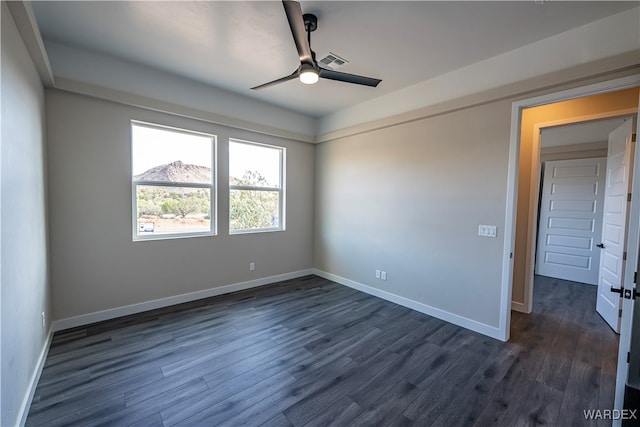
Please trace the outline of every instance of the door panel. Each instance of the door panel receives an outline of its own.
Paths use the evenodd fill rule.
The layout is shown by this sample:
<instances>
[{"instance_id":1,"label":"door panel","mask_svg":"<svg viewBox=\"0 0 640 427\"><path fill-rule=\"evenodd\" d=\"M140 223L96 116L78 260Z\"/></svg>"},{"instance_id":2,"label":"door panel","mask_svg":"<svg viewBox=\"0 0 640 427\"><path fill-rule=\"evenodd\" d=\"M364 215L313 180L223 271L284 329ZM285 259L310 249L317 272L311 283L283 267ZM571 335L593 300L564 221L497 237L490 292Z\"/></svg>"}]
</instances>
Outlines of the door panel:
<instances>
[{"instance_id":1,"label":"door panel","mask_svg":"<svg viewBox=\"0 0 640 427\"><path fill-rule=\"evenodd\" d=\"M624 278L626 229L630 189L630 181L633 155L632 128L632 120L628 120L609 134L609 143L607 159L602 239L601 255L596 310L603 318L616 332L620 332L620 318L621 294L612 292L612 288L618 289L622 288Z\"/></svg>"},{"instance_id":2,"label":"door panel","mask_svg":"<svg viewBox=\"0 0 640 427\"><path fill-rule=\"evenodd\" d=\"M614 410L622 410L625 400L625 391L633 388L640 391L640 305L635 304L636 298L624 298L622 302L622 315L620 331ZM627 261L625 267L624 289L639 290L634 280L634 274L640 271L640 179L640 150L634 150L631 162L632 166L631 177L631 191L632 195L629 209L627 233ZM640 122L635 117L636 136L640 134ZM614 420L613 427L621 426L621 420ZM639 98L638 112L640 112L640 100Z\"/></svg>"},{"instance_id":3,"label":"door panel","mask_svg":"<svg viewBox=\"0 0 640 427\"><path fill-rule=\"evenodd\" d=\"M545 162L545 166L540 207L540 219L535 270L536 274L597 285L600 254L595 246L600 240L605 177L606 158L596 158Z\"/></svg>"}]
</instances>

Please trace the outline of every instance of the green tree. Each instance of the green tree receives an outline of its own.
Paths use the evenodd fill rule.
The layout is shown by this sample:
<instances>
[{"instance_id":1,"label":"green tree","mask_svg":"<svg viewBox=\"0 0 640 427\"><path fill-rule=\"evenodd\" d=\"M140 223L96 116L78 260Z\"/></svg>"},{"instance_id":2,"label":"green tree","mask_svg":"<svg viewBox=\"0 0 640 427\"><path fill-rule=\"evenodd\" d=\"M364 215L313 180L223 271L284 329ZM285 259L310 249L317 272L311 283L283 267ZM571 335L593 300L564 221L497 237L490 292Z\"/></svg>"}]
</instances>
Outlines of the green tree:
<instances>
[{"instance_id":1,"label":"green tree","mask_svg":"<svg viewBox=\"0 0 640 427\"><path fill-rule=\"evenodd\" d=\"M166 214L179 215L179 211L177 207L178 203L173 199L166 199L168 200L164 200L161 204L161 213Z\"/></svg>"},{"instance_id":2,"label":"green tree","mask_svg":"<svg viewBox=\"0 0 640 427\"><path fill-rule=\"evenodd\" d=\"M156 216L161 214L162 210L160 206L156 204L153 200L138 199L138 216L147 215Z\"/></svg>"},{"instance_id":3,"label":"green tree","mask_svg":"<svg viewBox=\"0 0 640 427\"><path fill-rule=\"evenodd\" d=\"M210 210L210 201L208 192L201 190L191 192L181 193L171 192L173 193L166 192L164 199L160 204L162 214L172 214L184 218L191 214L201 214L208 215Z\"/></svg>"},{"instance_id":4,"label":"green tree","mask_svg":"<svg viewBox=\"0 0 640 427\"><path fill-rule=\"evenodd\" d=\"M279 205L279 192L275 191L255 190L243 190L238 189L230 191L230 228L236 230L277 227ZM240 181L240 185L259 187L267 185L267 181L259 172L251 171L247 171Z\"/></svg>"},{"instance_id":5,"label":"green tree","mask_svg":"<svg viewBox=\"0 0 640 427\"><path fill-rule=\"evenodd\" d=\"M153 216L162 214L162 210L159 202L157 199L157 195L155 190L150 190L146 188L138 188L137 193L137 202L138 216L147 215Z\"/></svg>"},{"instance_id":6,"label":"green tree","mask_svg":"<svg viewBox=\"0 0 640 427\"><path fill-rule=\"evenodd\" d=\"M249 186L268 186L268 182L265 177L262 176L259 172L255 171L246 171L241 180L240 181L240 185Z\"/></svg>"},{"instance_id":7,"label":"green tree","mask_svg":"<svg viewBox=\"0 0 640 427\"><path fill-rule=\"evenodd\" d=\"M185 194L177 201L176 208L180 216L183 218L193 213L199 213L208 214L208 210L209 203L208 198L204 193L196 192L192 193Z\"/></svg>"}]
</instances>

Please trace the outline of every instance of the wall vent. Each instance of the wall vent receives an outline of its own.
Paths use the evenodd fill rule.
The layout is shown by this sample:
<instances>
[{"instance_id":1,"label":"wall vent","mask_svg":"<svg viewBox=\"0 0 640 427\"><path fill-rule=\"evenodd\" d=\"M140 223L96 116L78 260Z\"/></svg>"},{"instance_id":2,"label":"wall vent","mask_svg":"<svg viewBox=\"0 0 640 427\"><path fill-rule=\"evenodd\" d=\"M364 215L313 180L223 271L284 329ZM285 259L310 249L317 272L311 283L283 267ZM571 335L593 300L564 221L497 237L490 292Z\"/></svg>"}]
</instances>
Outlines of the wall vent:
<instances>
[{"instance_id":1,"label":"wall vent","mask_svg":"<svg viewBox=\"0 0 640 427\"><path fill-rule=\"evenodd\" d=\"M318 63L321 67L329 69L334 70L345 65L348 61L341 57L331 52L318 61Z\"/></svg>"}]
</instances>

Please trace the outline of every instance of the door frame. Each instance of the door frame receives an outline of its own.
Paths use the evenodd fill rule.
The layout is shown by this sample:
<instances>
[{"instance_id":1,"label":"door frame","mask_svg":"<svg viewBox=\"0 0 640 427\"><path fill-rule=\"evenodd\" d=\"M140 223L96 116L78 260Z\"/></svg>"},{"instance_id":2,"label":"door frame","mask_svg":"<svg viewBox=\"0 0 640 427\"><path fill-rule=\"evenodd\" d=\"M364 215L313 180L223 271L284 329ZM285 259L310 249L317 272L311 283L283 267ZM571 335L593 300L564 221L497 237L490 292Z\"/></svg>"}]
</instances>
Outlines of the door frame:
<instances>
[{"instance_id":1,"label":"door frame","mask_svg":"<svg viewBox=\"0 0 640 427\"><path fill-rule=\"evenodd\" d=\"M520 151L520 143L522 111L528 108L631 88L640 86L640 75L634 75L576 88L516 101L512 103L506 201L503 246L504 250L503 257L501 280L501 305L498 335L499 340L507 341L510 335L511 305L514 261L517 194ZM532 302L533 260L535 256L535 238L537 231L536 219L538 202L539 172L540 123L534 130L534 144L539 150L533 150L532 164L539 166L531 168L532 179L531 184L534 191L530 191L531 203L528 214L528 220L526 278L525 289L525 306L521 309L530 313ZM637 114L638 110L619 112L611 116ZM634 176L640 172L640 166L636 155L634 171ZM547 126L563 124L559 121L543 123ZM597 118L592 116L591 120Z\"/></svg>"},{"instance_id":2,"label":"door frame","mask_svg":"<svg viewBox=\"0 0 640 427\"><path fill-rule=\"evenodd\" d=\"M501 290L501 309L498 335L504 342L510 338L511 303L513 279L513 254L515 249L517 188L519 167L522 112L527 108L595 95L640 86L640 74L621 78L513 102L512 107L505 219L504 250ZM618 354L614 404L612 409L622 409L629 368L626 351L630 346L635 300L622 299L622 318ZM625 276L623 287L631 289L635 288L633 274L640 265L640 221L631 221L628 226L629 230L627 240L628 261L625 268ZM630 218L640 214L640 153L640 149L635 150L632 180L632 197L630 209ZM535 243L535 233L531 233L532 229L530 220L527 238L527 248L530 252ZM529 196L534 198L535 209L530 207L528 214L531 219L532 212L537 212L537 204L538 192L532 192ZM539 166L539 131L533 140L537 147L538 159L533 159ZM533 275L531 274L528 305L532 304L532 283ZM532 259L527 257L528 274L533 271ZM637 118L636 132L640 131L640 118ZM532 167L532 173L539 175L538 167ZM640 115L640 104L633 114ZM539 187L539 180L534 178L535 187ZM614 425L621 425L620 420L615 420ZM537 232L535 222L533 220L533 228Z\"/></svg>"}]
</instances>

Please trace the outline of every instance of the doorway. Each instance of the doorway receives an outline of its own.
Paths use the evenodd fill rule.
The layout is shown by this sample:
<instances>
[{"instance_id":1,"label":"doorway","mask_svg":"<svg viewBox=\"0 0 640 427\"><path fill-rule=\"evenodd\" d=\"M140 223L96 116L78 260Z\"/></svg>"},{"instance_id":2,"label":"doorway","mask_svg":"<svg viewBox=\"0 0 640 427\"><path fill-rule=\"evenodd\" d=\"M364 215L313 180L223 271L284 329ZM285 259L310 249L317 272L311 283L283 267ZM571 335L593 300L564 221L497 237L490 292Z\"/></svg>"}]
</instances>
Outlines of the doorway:
<instances>
[{"instance_id":1,"label":"doorway","mask_svg":"<svg viewBox=\"0 0 640 427\"><path fill-rule=\"evenodd\" d=\"M617 334L620 327L620 296L610 291L622 287L628 206L627 195L630 191L630 179L634 144L631 139L633 131L633 116L586 122L541 129L540 147L541 193L538 201L537 246L535 261L535 271L537 275L598 286L596 305L588 310L595 310Z\"/></svg>"},{"instance_id":2,"label":"doorway","mask_svg":"<svg viewBox=\"0 0 640 427\"><path fill-rule=\"evenodd\" d=\"M573 123L560 126L541 128L540 143L540 174L535 265L535 274L597 286L601 250L597 245L602 242L602 223L604 207L606 159L608 152L608 141L611 133L625 122L625 118L615 118Z\"/></svg>"},{"instance_id":3,"label":"doorway","mask_svg":"<svg viewBox=\"0 0 640 427\"><path fill-rule=\"evenodd\" d=\"M639 89L633 88L580 97L524 108L521 115L521 122L520 148L518 164L517 211L513 226L514 231L513 242L508 242L513 249L512 300L511 309L525 313L531 313L534 269L535 264L538 217L538 205L540 192L541 162L541 135L543 130L578 123L584 124L600 120L626 117L637 114ZM592 144L585 153L596 153L606 155L606 151L596 149Z\"/></svg>"},{"instance_id":4,"label":"doorway","mask_svg":"<svg viewBox=\"0 0 640 427\"><path fill-rule=\"evenodd\" d=\"M586 121L612 117L618 117L638 113L638 87L640 83L640 75L610 81L521 101L513 102L508 188L504 238L506 255L503 265L502 298L502 308L500 322L500 333L504 340L508 340L511 310L531 312L531 304L537 213L536 209L539 181L539 140L541 125L552 126L555 119L557 125L577 121ZM616 385L615 409L621 409L625 383L628 377L627 351L631 344L631 327L634 300L624 300L623 305L623 315ZM629 235L629 261L625 273L625 287L632 288L633 274L638 258L640 235L640 224L633 222ZM633 198L631 205L631 218L640 217L640 191L638 187L640 177L637 172L634 176ZM627 96L625 105L613 103L612 98ZM549 114L556 108L556 116L548 115L545 122L539 115ZM636 155L633 162L640 165L640 155ZM574 104L575 109L566 109L567 104ZM569 110L573 117L566 117ZM576 105L583 101L585 105ZM601 110L594 112L594 107ZM624 93L626 89L633 91Z\"/></svg>"}]
</instances>

